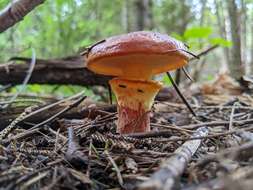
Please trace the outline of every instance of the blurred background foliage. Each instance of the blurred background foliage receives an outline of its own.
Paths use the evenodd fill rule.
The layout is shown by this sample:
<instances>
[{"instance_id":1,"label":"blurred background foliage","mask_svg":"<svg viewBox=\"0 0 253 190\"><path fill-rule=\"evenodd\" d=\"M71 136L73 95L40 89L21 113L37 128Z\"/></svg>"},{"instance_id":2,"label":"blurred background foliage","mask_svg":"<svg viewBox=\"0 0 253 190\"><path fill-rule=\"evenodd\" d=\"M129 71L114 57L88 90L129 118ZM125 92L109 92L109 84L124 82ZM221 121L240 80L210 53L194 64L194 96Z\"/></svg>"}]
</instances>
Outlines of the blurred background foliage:
<instances>
[{"instance_id":1,"label":"blurred background foliage","mask_svg":"<svg viewBox=\"0 0 253 190\"><path fill-rule=\"evenodd\" d=\"M226 1L220 0L115 0L108 1L104 0L59 0L49 1L49 0L34 10L22 21L7 31L0 35L0 59L4 64L10 57L17 56L31 56L31 48L35 49L38 58L54 58L64 57L77 54L82 48L107 37L118 34L141 30L151 30L166 33L184 42L190 46L190 51L197 53L216 44L220 46L217 50L213 51L198 62L192 62L189 68L190 72L194 74L198 73L196 79L211 80L218 71L229 69L233 50L235 38L231 32L233 28L234 24L239 27L237 37L239 37L241 43L238 51L242 52L241 61L244 66L245 73L250 73L253 51L253 42L252 34L253 26L252 22L253 12L253 0L230 0ZM82 87L74 86L68 86L30 85L26 90L39 94L54 94L62 96L69 95L77 92ZM0 9L3 9L10 1L8 0L0 0ZM232 23L233 12L238 23ZM169 84L168 80L164 79L165 83ZM90 89L89 93L93 93Z\"/></svg>"}]
</instances>

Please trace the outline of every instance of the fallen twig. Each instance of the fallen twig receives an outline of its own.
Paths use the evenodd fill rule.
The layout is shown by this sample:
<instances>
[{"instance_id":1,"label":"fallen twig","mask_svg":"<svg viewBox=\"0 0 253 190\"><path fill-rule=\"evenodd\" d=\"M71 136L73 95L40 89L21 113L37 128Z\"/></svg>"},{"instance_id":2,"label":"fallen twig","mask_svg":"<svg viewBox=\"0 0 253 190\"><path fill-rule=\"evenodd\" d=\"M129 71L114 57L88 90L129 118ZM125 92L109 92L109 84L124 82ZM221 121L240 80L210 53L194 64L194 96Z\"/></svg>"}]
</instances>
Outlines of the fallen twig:
<instances>
[{"instance_id":1,"label":"fallen twig","mask_svg":"<svg viewBox=\"0 0 253 190\"><path fill-rule=\"evenodd\" d=\"M246 143L237 147L234 147L226 149L217 153L213 155L209 155L205 157L198 161L195 167L201 167L201 168L208 164L210 162L219 160L220 158L224 158L230 156L228 155L233 155L233 159L237 159L235 158L243 155L241 154L244 152L250 154L248 155L252 155L253 149L253 147L252 134L247 134L252 137L250 139L247 139L251 141L251 142ZM246 133L241 133L244 134Z\"/></svg>"},{"instance_id":2,"label":"fallen twig","mask_svg":"<svg viewBox=\"0 0 253 190\"><path fill-rule=\"evenodd\" d=\"M59 112L49 118L38 124L37 124L30 129L34 129L44 125L50 122L51 122L64 113L68 111L74 107L75 107L83 101L86 97L87 96L83 96L83 97L78 98L76 101L71 104L67 106Z\"/></svg>"},{"instance_id":3,"label":"fallen twig","mask_svg":"<svg viewBox=\"0 0 253 190\"><path fill-rule=\"evenodd\" d=\"M121 173L117 165L113 159L110 155L108 151L106 150L104 151L107 157L113 166L116 172L119 184L121 185L122 188L123 186L123 182L124 184L123 179Z\"/></svg>"},{"instance_id":4,"label":"fallen twig","mask_svg":"<svg viewBox=\"0 0 253 190\"><path fill-rule=\"evenodd\" d=\"M69 127L68 130L68 148L65 156L67 161L71 163L71 164L80 168L80 166L83 167L88 165L88 158L84 153L80 151L81 149L81 148L78 142L76 135L75 135L72 127Z\"/></svg>"},{"instance_id":5,"label":"fallen twig","mask_svg":"<svg viewBox=\"0 0 253 190\"><path fill-rule=\"evenodd\" d=\"M61 100L57 102L47 106L35 111L30 113L23 116L22 120L24 120L29 117L31 117L31 116L46 110L54 106L72 99L79 97L79 98L72 103L68 105L63 109L49 118L40 123L37 124L28 130L23 133L20 133L16 135L11 137L5 141L3 142L5 143L22 138L23 138L32 134L40 130L40 126L42 126L54 120L62 114L68 111L79 104L81 102L87 97L85 96L80 96L84 93L82 92L63 100Z\"/></svg>"},{"instance_id":6,"label":"fallen twig","mask_svg":"<svg viewBox=\"0 0 253 190\"><path fill-rule=\"evenodd\" d=\"M174 188L179 177L181 176L190 160L197 150L201 144L201 140L192 140L186 142L180 147L175 151L174 155L164 162L158 171L153 174L149 180L139 185L138 188L140 190L145 190L149 189L156 190L167 190L172 189ZM208 133L208 129L204 127L199 129L193 134L193 137L206 136Z\"/></svg>"}]
</instances>

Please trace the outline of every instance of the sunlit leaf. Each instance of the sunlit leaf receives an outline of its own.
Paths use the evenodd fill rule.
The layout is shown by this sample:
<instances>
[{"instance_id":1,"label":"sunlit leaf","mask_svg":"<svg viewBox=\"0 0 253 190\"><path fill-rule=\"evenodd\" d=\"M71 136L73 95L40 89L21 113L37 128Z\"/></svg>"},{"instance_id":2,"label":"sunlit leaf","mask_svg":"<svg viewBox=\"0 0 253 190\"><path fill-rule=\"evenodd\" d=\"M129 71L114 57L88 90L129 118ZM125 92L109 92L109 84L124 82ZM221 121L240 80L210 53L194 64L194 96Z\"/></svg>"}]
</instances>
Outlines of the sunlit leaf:
<instances>
[{"instance_id":1,"label":"sunlit leaf","mask_svg":"<svg viewBox=\"0 0 253 190\"><path fill-rule=\"evenodd\" d=\"M212 38L211 40L210 38L210 43L214 45L219 45L225 47L231 47L233 43L230 41L226 40L222 38Z\"/></svg>"},{"instance_id":2,"label":"sunlit leaf","mask_svg":"<svg viewBox=\"0 0 253 190\"><path fill-rule=\"evenodd\" d=\"M207 38L211 35L212 31L212 28L208 27L195 27L187 29L184 33L184 37L185 39L196 38Z\"/></svg>"}]
</instances>

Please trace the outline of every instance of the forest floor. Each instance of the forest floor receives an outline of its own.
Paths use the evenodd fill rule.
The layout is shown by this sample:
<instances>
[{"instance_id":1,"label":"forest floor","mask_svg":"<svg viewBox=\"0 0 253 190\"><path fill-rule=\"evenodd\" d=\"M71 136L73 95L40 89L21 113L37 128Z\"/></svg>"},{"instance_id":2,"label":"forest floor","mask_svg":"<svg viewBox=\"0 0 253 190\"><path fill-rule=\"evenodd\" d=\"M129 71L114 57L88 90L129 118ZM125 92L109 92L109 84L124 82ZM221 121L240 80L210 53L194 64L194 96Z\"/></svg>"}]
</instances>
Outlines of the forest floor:
<instances>
[{"instance_id":1,"label":"forest floor","mask_svg":"<svg viewBox=\"0 0 253 190\"><path fill-rule=\"evenodd\" d=\"M6 101L10 95L2 93L0 100L1 129L0 136L0 189L136 189L181 189L185 190L198 189L252 189L253 169L252 165L253 153L253 98L225 74L212 83L187 89L187 97L198 117L193 117L182 102L176 98L164 101L156 101L153 107L151 122L152 132L124 135L116 134L116 123L117 117L115 105L93 103L81 93L63 100L58 100L53 97L32 97L28 95L19 96L15 101L10 102Z\"/></svg>"}]
</instances>

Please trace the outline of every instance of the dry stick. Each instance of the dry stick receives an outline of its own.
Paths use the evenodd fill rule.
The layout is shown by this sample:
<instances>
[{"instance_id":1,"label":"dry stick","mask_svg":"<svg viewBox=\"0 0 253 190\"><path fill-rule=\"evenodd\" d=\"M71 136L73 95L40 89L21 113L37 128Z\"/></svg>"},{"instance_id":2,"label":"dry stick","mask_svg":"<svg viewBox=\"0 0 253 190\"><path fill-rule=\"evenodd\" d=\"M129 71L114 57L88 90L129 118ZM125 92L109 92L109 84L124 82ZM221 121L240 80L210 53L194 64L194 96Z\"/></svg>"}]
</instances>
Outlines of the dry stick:
<instances>
[{"instance_id":1,"label":"dry stick","mask_svg":"<svg viewBox=\"0 0 253 190\"><path fill-rule=\"evenodd\" d=\"M230 109L234 106L224 105L216 105L204 106L194 105L195 104L191 105L192 107L200 109L220 109L218 110L226 109ZM172 107L180 108L184 108L185 106L185 105L180 103L166 102L159 102L159 103L171 106ZM253 110L253 108L248 106L239 106L238 104L237 108L239 109L248 110Z\"/></svg>"},{"instance_id":2,"label":"dry stick","mask_svg":"<svg viewBox=\"0 0 253 190\"><path fill-rule=\"evenodd\" d=\"M24 175L16 180L14 183L10 183L7 187L6 189L9 190L16 189L16 187L20 187L20 185L26 182L32 177L37 175L42 172L44 172L50 170L51 166L46 166L46 167L38 169L39 170L32 171L29 173L25 175Z\"/></svg>"},{"instance_id":3,"label":"dry stick","mask_svg":"<svg viewBox=\"0 0 253 190\"><path fill-rule=\"evenodd\" d=\"M213 138L230 135L237 134L235 135L243 136L241 135L243 131L244 132L244 136L246 139L246 135L245 137L247 131L251 131L253 128L253 127L248 127L250 128L245 128L244 131L241 130L241 129L226 131L227 132L213 134L204 136L180 137L174 137L169 139L163 140L158 140L157 143L173 142L182 141L187 141L201 139L208 139ZM161 131L154 131L142 133L131 134L120 136L118 137L121 137L126 140L131 141L131 140L134 141L133 139L143 139L147 138L166 137L170 137L172 132L170 131L172 130L163 130ZM247 138L247 139L252 138L253 140L253 135L251 135L247 134ZM154 141L154 139L151 140Z\"/></svg>"},{"instance_id":4,"label":"dry stick","mask_svg":"<svg viewBox=\"0 0 253 190\"><path fill-rule=\"evenodd\" d=\"M36 182L38 182L47 176L50 172L51 171L47 171L39 173L30 179L26 182L24 184L20 185L20 189L27 189L32 188L30 187L34 185L35 187Z\"/></svg>"},{"instance_id":5,"label":"dry stick","mask_svg":"<svg viewBox=\"0 0 253 190\"><path fill-rule=\"evenodd\" d=\"M172 77L169 72L166 72L168 77L172 84L175 89L182 100L193 115L196 117L196 115L194 111L191 107L189 103L188 103L186 99L180 91L178 87L174 81Z\"/></svg>"},{"instance_id":6,"label":"dry stick","mask_svg":"<svg viewBox=\"0 0 253 190\"><path fill-rule=\"evenodd\" d=\"M71 100L78 98L85 92L83 91L81 91L81 92L65 99L60 100L54 103L50 104L35 111L27 115L24 119L24 120L30 117L42 112L52 108L63 103L68 101Z\"/></svg>"},{"instance_id":7,"label":"dry stick","mask_svg":"<svg viewBox=\"0 0 253 190\"><path fill-rule=\"evenodd\" d=\"M231 113L230 116L229 125L228 129L231 130L233 129L233 127L234 115L236 103L234 103L232 107Z\"/></svg>"},{"instance_id":8,"label":"dry stick","mask_svg":"<svg viewBox=\"0 0 253 190\"><path fill-rule=\"evenodd\" d=\"M188 125L184 126L179 126L182 128L192 130L205 126L209 127L224 126L229 125L230 122L228 121L211 121L213 122L208 122L197 124ZM233 121L234 126L235 124L241 126L248 124L253 124L253 119L247 119L245 120Z\"/></svg>"},{"instance_id":9,"label":"dry stick","mask_svg":"<svg viewBox=\"0 0 253 190\"><path fill-rule=\"evenodd\" d=\"M186 141L200 139L207 139L219 137L224 136L231 135L235 134L241 136L241 138L245 137L247 140L251 138L253 139L253 135L249 135L247 132L247 139L246 136L246 132L251 131L253 128L253 127L247 127L249 128L240 129L232 130L221 133L219 133L208 135L201 137L203 136L193 137L176 137L169 139L163 140L159 140L159 142L169 142ZM138 136L138 134L137 133L135 137L131 137L134 138L150 138L160 136L158 135L165 136L171 134L171 131L165 131L165 130L160 133L158 130L156 133L146 135L142 134ZM244 132L244 135L240 135L243 134Z\"/></svg>"},{"instance_id":10,"label":"dry stick","mask_svg":"<svg viewBox=\"0 0 253 190\"><path fill-rule=\"evenodd\" d=\"M128 137L137 138L144 138L159 137L171 137L173 134L174 133L170 130L162 130L158 131L154 131L146 132L141 132L129 134L125 135Z\"/></svg>"},{"instance_id":11,"label":"dry stick","mask_svg":"<svg viewBox=\"0 0 253 190\"><path fill-rule=\"evenodd\" d=\"M87 96L82 96L84 97L81 97L74 102L63 109L59 112L52 116L46 120L36 125L27 131L23 133L20 133L8 139L5 143L22 138L23 138L32 134L40 130L40 128L39 127L48 123L52 121L58 117L62 114L68 111L82 102L86 97ZM81 94L82 93L78 93L78 94L63 100L58 101L56 105L54 102L54 106L59 104L59 102L63 102L77 97L77 95L80 96ZM42 111L43 109L43 111L47 110L49 107L51 105L45 107L48 108L46 110L44 107L39 110L36 110L35 112L38 113ZM27 118L28 116L26 116L28 115L24 116L23 120ZM30 114L28 114L29 116L30 118L31 114ZM32 115L34 115L34 112L33 113Z\"/></svg>"},{"instance_id":12,"label":"dry stick","mask_svg":"<svg viewBox=\"0 0 253 190\"><path fill-rule=\"evenodd\" d=\"M74 132L73 127L69 127L68 130L68 147L67 151L65 155L66 160L71 164L76 165L82 166L86 166L88 163L88 157L81 151L80 150L81 148L79 144L78 139Z\"/></svg>"},{"instance_id":13,"label":"dry stick","mask_svg":"<svg viewBox=\"0 0 253 190\"><path fill-rule=\"evenodd\" d=\"M151 126L159 127L163 127L167 129L175 130L186 133L192 133L192 130L184 129L180 127L182 126L171 125L173 126L165 124L151 123Z\"/></svg>"},{"instance_id":14,"label":"dry stick","mask_svg":"<svg viewBox=\"0 0 253 190\"><path fill-rule=\"evenodd\" d=\"M24 80L23 80L21 88L20 88L14 96L10 99L8 103L3 106L0 107L3 108L7 108L18 96L25 88L29 80L30 79L35 66L36 60L36 54L34 49L32 49L32 57L29 68L27 72L27 74Z\"/></svg>"},{"instance_id":15,"label":"dry stick","mask_svg":"<svg viewBox=\"0 0 253 190\"><path fill-rule=\"evenodd\" d=\"M34 103L45 104L45 102L37 99L26 99L20 98L18 99L11 101L13 102L7 101L2 101L1 100L0 105L10 104L17 103L27 103L25 102L30 103Z\"/></svg>"},{"instance_id":16,"label":"dry stick","mask_svg":"<svg viewBox=\"0 0 253 190\"><path fill-rule=\"evenodd\" d=\"M9 4L6 8L1 11L0 12L0 24L1 22L0 29L0 33L4 31L12 26L23 19L25 15L26 15L36 7L44 2L46 0L17 0L15 1L10 1L13 2Z\"/></svg>"},{"instance_id":17,"label":"dry stick","mask_svg":"<svg viewBox=\"0 0 253 190\"><path fill-rule=\"evenodd\" d=\"M137 189L142 190L169 190L174 188L176 184L176 182L180 177L184 171L190 161L192 157L200 146L201 144L201 140L192 140L186 142L180 147L176 150L173 156L172 156L163 163L158 171L153 174L149 180L139 185ZM208 135L208 129L205 127L199 129L194 133L192 137L203 137Z\"/></svg>"},{"instance_id":18,"label":"dry stick","mask_svg":"<svg viewBox=\"0 0 253 190\"><path fill-rule=\"evenodd\" d=\"M124 184L123 180L120 170L117 165L113 159L110 155L108 151L106 149L104 152L107 157L113 166L116 172L119 184L121 185L122 188L123 186L123 182Z\"/></svg>"},{"instance_id":19,"label":"dry stick","mask_svg":"<svg viewBox=\"0 0 253 190\"><path fill-rule=\"evenodd\" d=\"M86 99L87 96L82 96L84 97L81 97L72 104L67 106L59 112L54 115L46 120L38 124L37 124L31 128L31 130L36 128L40 128L39 127L44 125L54 120L58 117L64 113L68 111L74 107L75 107L81 103L84 99Z\"/></svg>"},{"instance_id":20,"label":"dry stick","mask_svg":"<svg viewBox=\"0 0 253 190\"><path fill-rule=\"evenodd\" d=\"M182 69L187 78L192 82L195 80L190 76L190 75L185 67L182 67Z\"/></svg>"},{"instance_id":21,"label":"dry stick","mask_svg":"<svg viewBox=\"0 0 253 190\"><path fill-rule=\"evenodd\" d=\"M253 148L252 133L251 136L250 142L245 143L237 147L228 148L221 151L213 155L208 155L203 158L196 163L195 167L202 167L206 166L209 162L216 161L220 158L228 157L230 155L239 155L239 156L244 152L252 152Z\"/></svg>"},{"instance_id":22,"label":"dry stick","mask_svg":"<svg viewBox=\"0 0 253 190\"><path fill-rule=\"evenodd\" d=\"M216 45L212 46L203 51L198 54L197 53L197 57L199 57L203 56L207 54L211 51L217 48L218 46L219 48L219 45ZM191 61L195 59L197 58L195 57L194 57L189 60Z\"/></svg>"}]
</instances>

